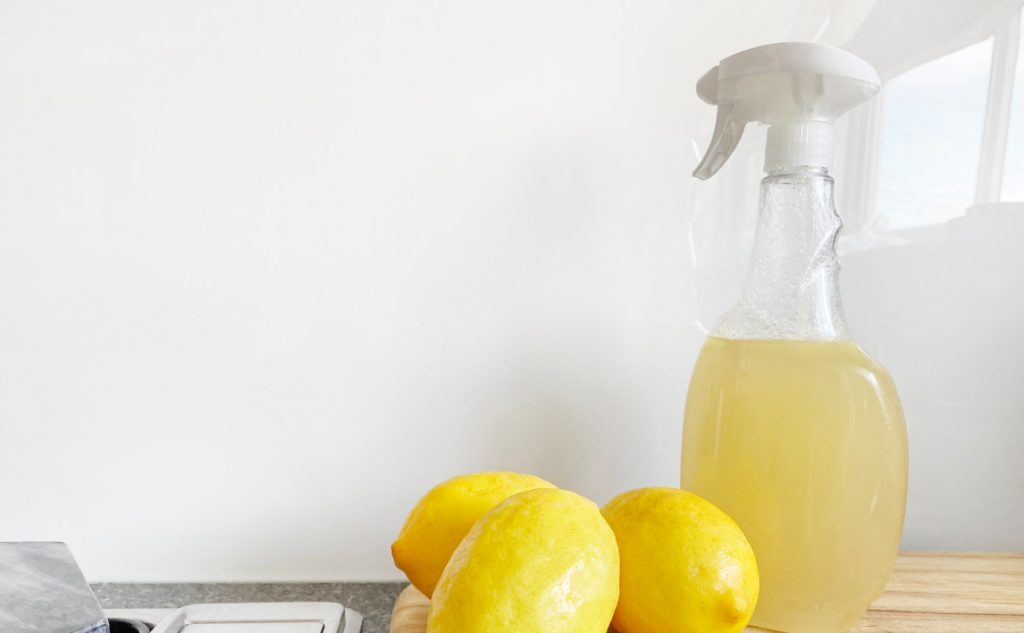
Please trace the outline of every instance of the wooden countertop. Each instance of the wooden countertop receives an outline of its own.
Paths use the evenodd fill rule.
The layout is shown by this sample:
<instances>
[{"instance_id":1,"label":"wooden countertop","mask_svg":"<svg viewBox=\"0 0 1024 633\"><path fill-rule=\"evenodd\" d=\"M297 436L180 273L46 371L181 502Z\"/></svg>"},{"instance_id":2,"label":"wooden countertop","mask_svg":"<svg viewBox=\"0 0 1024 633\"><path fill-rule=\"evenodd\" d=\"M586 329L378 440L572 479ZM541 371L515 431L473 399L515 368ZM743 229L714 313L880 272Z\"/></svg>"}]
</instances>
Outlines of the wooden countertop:
<instances>
[{"instance_id":1,"label":"wooden countertop","mask_svg":"<svg viewBox=\"0 0 1024 633\"><path fill-rule=\"evenodd\" d=\"M1024 633L1024 553L913 552L900 554L884 595L876 601L860 623L851 633ZM391 633L425 633L429 600L411 586L400 595L395 604L391 624Z\"/></svg>"}]
</instances>

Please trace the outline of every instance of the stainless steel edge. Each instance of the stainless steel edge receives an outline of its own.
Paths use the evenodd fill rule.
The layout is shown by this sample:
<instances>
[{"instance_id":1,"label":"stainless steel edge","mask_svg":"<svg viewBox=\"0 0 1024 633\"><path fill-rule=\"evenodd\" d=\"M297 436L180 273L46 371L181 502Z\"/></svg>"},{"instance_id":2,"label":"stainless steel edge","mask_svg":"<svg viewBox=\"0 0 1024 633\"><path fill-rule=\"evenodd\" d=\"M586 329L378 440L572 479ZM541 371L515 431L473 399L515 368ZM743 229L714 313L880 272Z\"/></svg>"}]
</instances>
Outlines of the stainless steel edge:
<instances>
[{"instance_id":1,"label":"stainless steel edge","mask_svg":"<svg viewBox=\"0 0 1024 633\"><path fill-rule=\"evenodd\" d=\"M340 633L360 633L363 619L362 615L351 609L345 608L344 630Z\"/></svg>"}]
</instances>

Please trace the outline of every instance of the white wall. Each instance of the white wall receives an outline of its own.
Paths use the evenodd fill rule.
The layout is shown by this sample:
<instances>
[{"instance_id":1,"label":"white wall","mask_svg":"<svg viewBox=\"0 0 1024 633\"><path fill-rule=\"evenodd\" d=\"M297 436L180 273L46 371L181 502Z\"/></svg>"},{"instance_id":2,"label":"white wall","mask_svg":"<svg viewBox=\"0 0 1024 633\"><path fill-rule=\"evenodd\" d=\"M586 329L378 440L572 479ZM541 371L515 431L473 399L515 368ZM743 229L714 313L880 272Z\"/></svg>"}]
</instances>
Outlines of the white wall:
<instances>
[{"instance_id":1,"label":"white wall","mask_svg":"<svg viewBox=\"0 0 1024 633\"><path fill-rule=\"evenodd\" d=\"M582 2L208 2L10 2L0 10L0 540L65 540L92 581L396 579L388 548L411 504L434 483L461 472L505 468L534 473L602 502L632 486L677 484L682 412L689 373L708 323L737 290L751 225L729 229L690 202L720 198L727 178L757 182L757 133L721 183L696 185L689 175L710 135L715 112L695 98L692 84L703 71L734 50L786 38L841 42L857 33L874 2ZM905 548L1024 549L1024 405L1019 396L1021 338L1014 333L1004 347L971 345L972 328L932 328L924 341L889 331L901 283L915 283L922 302L942 291L940 277L899 278L871 251L844 271L851 325L904 388L913 464ZM902 270L927 261L900 251ZM958 383L966 357L972 358L970 383ZM963 384L954 401L938 384Z\"/></svg>"}]
</instances>

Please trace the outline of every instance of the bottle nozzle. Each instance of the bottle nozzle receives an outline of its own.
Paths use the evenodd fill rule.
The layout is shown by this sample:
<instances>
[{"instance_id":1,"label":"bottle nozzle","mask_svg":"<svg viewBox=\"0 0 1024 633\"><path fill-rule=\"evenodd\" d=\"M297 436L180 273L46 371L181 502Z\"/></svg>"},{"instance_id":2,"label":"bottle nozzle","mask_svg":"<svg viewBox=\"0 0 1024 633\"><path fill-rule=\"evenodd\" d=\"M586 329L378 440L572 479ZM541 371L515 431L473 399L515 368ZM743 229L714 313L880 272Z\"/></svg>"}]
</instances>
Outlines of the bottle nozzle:
<instances>
[{"instance_id":1,"label":"bottle nozzle","mask_svg":"<svg viewBox=\"0 0 1024 633\"><path fill-rule=\"evenodd\" d=\"M837 117L875 95L881 86L878 75L870 64L852 54L837 48L813 43L780 43L755 48L730 56L706 73L697 83L697 93L702 100L718 107L715 130L707 151L693 174L696 178L707 179L719 170L737 147L747 122L770 124L765 170L773 170L786 166L806 165L830 168L832 159L832 124Z\"/></svg>"}]
</instances>

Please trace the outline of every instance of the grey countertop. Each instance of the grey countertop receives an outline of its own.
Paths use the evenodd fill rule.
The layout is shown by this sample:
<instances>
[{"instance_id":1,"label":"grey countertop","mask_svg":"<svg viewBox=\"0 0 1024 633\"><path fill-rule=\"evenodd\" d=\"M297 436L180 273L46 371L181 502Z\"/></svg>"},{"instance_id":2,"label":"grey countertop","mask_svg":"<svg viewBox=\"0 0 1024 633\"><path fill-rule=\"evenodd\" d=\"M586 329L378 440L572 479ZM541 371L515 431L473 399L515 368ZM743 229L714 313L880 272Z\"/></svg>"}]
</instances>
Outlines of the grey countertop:
<instances>
[{"instance_id":1,"label":"grey countertop","mask_svg":"<svg viewBox=\"0 0 1024 633\"><path fill-rule=\"evenodd\" d=\"M388 633L392 608L398 595L409 583L228 583L206 584L138 584L100 583L90 585L102 607L109 609L134 608L174 608L192 604L207 603L319 601L337 602L362 614L364 618L362 633Z\"/></svg>"}]
</instances>

